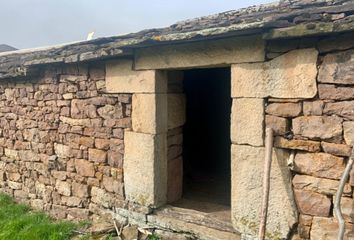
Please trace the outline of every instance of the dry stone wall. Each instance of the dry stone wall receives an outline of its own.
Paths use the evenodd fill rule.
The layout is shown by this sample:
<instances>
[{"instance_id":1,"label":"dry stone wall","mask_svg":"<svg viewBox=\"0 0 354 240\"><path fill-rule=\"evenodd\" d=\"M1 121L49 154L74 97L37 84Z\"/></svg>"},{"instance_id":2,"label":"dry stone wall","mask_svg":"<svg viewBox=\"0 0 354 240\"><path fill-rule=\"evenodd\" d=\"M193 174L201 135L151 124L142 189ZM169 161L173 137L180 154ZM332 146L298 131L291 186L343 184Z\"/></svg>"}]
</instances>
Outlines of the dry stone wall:
<instances>
[{"instance_id":1,"label":"dry stone wall","mask_svg":"<svg viewBox=\"0 0 354 240\"><path fill-rule=\"evenodd\" d=\"M117 207L124 207L123 166L124 146L124 130L131 127L131 94L107 94L105 88L105 64L96 62L91 64L70 65L46 67L40 77L28 79L8 79L0 82L0 191L9 193L18 200L29 203L34 208L47 211L53 216L58 218L79 219L93 219L100 216L105 216L107 210Z\"/></svg>"},{"instance_id":2,"label":"dry stone wall","mask_svg":"<svg viewBox=\"0 0 354 240\"><path fill-rule=\"evenodd\" d=\"M336 45L336 38L308 39L289 41L276 41L268 44L268 57L272 57L297 48L308 47L315 47L319 50L318 65L317 86L318 90L316 96L310 99L284 99L268 98L266 103L265 112L266 125L275 128L275 147L288 150L294 154L293 161L288 163L293 175L292 182L297 207L299 211L299 222L295 239L317 239L326 240L337 238L338 225L333 213L334 198L347 160L351 153L351 148L354 142L354 100L353 89L354 84L353 71L353 45L348 43L352 40L352 33L337 37L343 39L347 38L347 44ZM349 182L345 186L342 202L342 210L346 223L346 239L354 239L354 202L353 198L354 172L352 170Z\"/></svg>"}]
</instances>

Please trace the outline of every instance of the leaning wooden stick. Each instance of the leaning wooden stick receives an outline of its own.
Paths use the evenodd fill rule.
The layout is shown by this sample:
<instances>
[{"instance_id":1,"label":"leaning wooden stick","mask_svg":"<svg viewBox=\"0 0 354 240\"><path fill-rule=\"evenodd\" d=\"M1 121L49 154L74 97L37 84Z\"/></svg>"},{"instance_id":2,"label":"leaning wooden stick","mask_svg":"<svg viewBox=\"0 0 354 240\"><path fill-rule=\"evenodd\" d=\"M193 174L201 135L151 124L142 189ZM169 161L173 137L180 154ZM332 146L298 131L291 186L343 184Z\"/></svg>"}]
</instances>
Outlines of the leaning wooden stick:
<instances>
[{"instance_id":1,"label":"leaning wooden stick","mask_svg":"<svg viewBox=\"0 0 354 240\"><path fill-rule=\"evenodd\" d=\"M354 162L354 148L353 146L352 152L340 181L338 189L336 193L336 195L334 205L334 212L339 224L339 230L337 239L339 240L343 240L344 239L345 227L345 223L344 219L342 215L340 203L341 203L341 199L345 185L347 181Z\"/></svg>"},{"instance_id":2,"label":"leaning wooden stick","mask_svg":"<svg viewBox=\"0 0 354 240\"><path fill-rule=\"evenodd\" d=\"M264 172L263 179L263 195L260 220L259 236L259 240L263 240L265 239L266 227L267 218L268 206L269 195L270 185L270 180L271 164L272 160L273 138L273 132L272 128L266 128L266 132L265 151Z\"/></svg>"}]
</instances>

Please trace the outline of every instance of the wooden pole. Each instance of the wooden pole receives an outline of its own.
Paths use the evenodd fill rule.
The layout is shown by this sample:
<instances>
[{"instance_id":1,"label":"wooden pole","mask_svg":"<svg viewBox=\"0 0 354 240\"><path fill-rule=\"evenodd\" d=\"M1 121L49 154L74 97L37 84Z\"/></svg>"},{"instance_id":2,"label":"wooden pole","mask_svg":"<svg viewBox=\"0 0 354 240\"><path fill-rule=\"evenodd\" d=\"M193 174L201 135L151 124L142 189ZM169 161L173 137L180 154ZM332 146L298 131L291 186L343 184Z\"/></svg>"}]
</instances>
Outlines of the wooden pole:
<instances>
[{"instance_id":1,"label":"wooden pole","mask_svg":"<svg viewBox=\"0 0 354 240\"><path fill-rule=\"evenodd\" d=\"M263 179L263 196L262 203L260 220L259 235L259 240L263 240L265 239L266 227L268 208L269 195L270 185L270 180L271 164L272 160L273 138L273 132L272 128L266 128L265 150L264 172Z\"/></svg>"},{"instance_id":2,"label":"wooden pole","mask_svg":"<svg viewBox=\"0 0 354 240\"><path fill-rule=\"evenodd\" d=\"M343 240L344 239L345 227L345 223L344 219L342 215L340 203L341 203L341 199L344 189L345 185L348 180L348 178L354 162L354 148L353 146L352 152L342 176L339 185L338 189L336 193L334 205L334 212L336 217L338 221L339 227L338 235L337 239L339 240Z\"/></svg>"}]
</instances>

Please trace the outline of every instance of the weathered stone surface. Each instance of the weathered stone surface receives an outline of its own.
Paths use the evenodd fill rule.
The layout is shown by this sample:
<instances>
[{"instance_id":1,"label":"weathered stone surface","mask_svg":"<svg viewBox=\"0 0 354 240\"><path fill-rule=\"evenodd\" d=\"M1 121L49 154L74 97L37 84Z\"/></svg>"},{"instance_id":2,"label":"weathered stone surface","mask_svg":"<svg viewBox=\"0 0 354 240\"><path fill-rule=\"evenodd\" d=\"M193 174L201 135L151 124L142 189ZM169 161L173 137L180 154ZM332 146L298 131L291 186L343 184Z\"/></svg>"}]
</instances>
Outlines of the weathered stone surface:
<instances>
[{"instance_id":1,"label":"weathered stone surface","mask_svg":"<svg viewBox=\"0 0 354 240\"><path fill-rule=\"evenodd\" d=\"M313 177L313 176L304 175L300 175L296 174L292 182L295 189L299 189L309 191L311 191L327 195L335 195L337 191L339 185L339 181L329 179ZM350 186L346 183L343 194L344 193L346 195L350 195L352 191Z\"/></svg>"},{"instance_id":2,"label":"weathered stone surface","mask_svg":"<svg viewBox=\"0 0 354 240\"><path fill-rule=\"evenodd\" d=\"M123 194L123 186L122 182L118 181L111 177L103 176L103 179L102 184L105 189L109 192L117 193L122 196Z\"/></svg>"},{"instance_id":3,"label":"weathered stone surface","mask_svg":"<svg viewBox=\"0 0 354 240\"><path fill-rule=\"evenodd\" d=\"M57 156L62 158L66 158L71 157L72 153L71 155L71 148L68 146L61 144L59 144L55 143L54 146L54 150Z\"/></svg>"},{"instance_id":4,"label":"weathered stone surface","mask_svg":"<svg viewBox=\"0 0 354 240\"><path fill-rule=\"evenodd\" d=\"M168 172L167 193L167 201L168 203L172 203L180 199L181 199L183 190L183 160L182 156L171 160L168 160Z\"/></svg>"},{"instance_id":5,"label":"weathered stone surface","mask_svg":"<svg viewBox=\"0 0 354 240\"><path fill-rule=\"evenodd\" d=\"M76 159L75 162L75 168L77 173L82 176L90 177L94 177L95 173L95 171L93 163L89 162L88 160L82 159Z\"/></svg>"},{"instance_id":6,"label":"weathered stone surface","mask_svg":"<svg viewBox=\"0 0 354 240\"><path fill-rule=\"evenodd\" d=\"M306 138L315 139L320 139L322 140L334 138L342 135L342 119L338 117L334 116L304 116L295 118L292 122L293 129L294 135L299 135Z\"/></svg>"},{"instance_id":7,"label":"weathered stone surface","mask_svg":"<svg viewBox=\"0 0 354 240\"><path fill-rule=\"evenodd\" d=\"M258 37L236 37L238 38L198 42L185 44L180 44L172 46L158 46L146 48L140 48L136 50L135 67L137 69L168 69L185 68L205 66L212 66L224 64L264 61L265 56L264 49L264 41Z\"/></svg>"},{"instance_id":8,"label":"weathered stone surface","mask_svg":"<svg viewBox=\"0 0 354 240\"><path fill-rule=\"evenodd\" d=\"M341 210L344 218L346 222L353 223L354 223L354 200L352 198L342 197L341 202Z\"/></svg>"},{"instance_id":9,"label":"weathered stone surface","mask_svg":"<svg viewBox=\"0 0 354 240\"><path fill-rule=\"evenodd\" d=\"M232 145L232 157L231 161L232 167L232 173L237 173L232 175L232 219L235 229L243 233L256 236L258 232L258 228L260 212L262 189L262 183L264 151L264 147L257 147L238 145ZM267 235L276 238L286 238L291 228L297 221L297 213L290 183L291 179L291 175L287 165L287 160L289 156L287 152L276 148L273 152L273 160L271 172L270 192L267 228Z\"/></svg>"},{"instance_id":10,"label":"weathered stone surface","mask_svg":"<svg viewBox=\"0 0 354 240\"><path fill-rule=\"evenodd\" d=\"M321 146L324 152L335 155L340 156L342 156L347 157L351 155L351 147L347 145L343 144L338 144L325 142L321 142Z\"/></svg>"},{"instance_id":11,"label":"weathered stone surface","mask_svg":"<svg viewBox=\"0 0 354 240\"><path fill-rule=\"evenodd\" d=\"M354 97L354 89L350 87L344 87L338 86L331 84L319 84L318 87L319 95L320 99L339 100L344 100L353 99Z\"/></svg>"},{"instance_id":12,"label":"weathered stone surface","mask_svg":"<svg viewBox=\"0 0 354 240\"><path fill-rule=\"evenodd\" d=\"M321 53L328 52L332 52L336 50L346 50L354 47L354 43L352 40L354 36L353 37L353 33L349 32L351 33L340 34L342 35L336 35L332 37L327 37L320 41L319 40L318 47L318 48Z\"/></svg>"},{"instance_id":13,"label":"weathered stone surface","mask_svg":"<svg viewBox=\"0 0 354 240\"><path fill-rule=\"evenodd\" d=\"M263 140L264 108L264 100L255 98L251 99L244 99L234 99L232 104L231 125L231 142L238 144L247 144L255 146L263 146Z\"/></svg>"},{"instance_id":14,"label":"weathered stone surface","mask_svg":"<svg viewBox=\"0 0 354 240\"><path fill-rule=\"evenodd\" d=\"M327 115L337 115L346 119L350 120L354 120L354 109L353 107L354 101L342 101L340 102L326 103L325 106L323 113Z\"/></svg>"},{"instance_id":15,"label":"weathered stone surface","mask_svg":"<svg viewBox=\"0 0 354 240\"><path fill-rule=\"evenodd\" d=\"M322 115L324 106L324 102L322 101L315 101L307 102L309 101L304 101L303 104L303 112L305 116L309 116L310 115L314 116L318 116Z\"/></svg>"},{"instance_id":16,"label":"weathered stone surface","mask_svg":"<svg viewBox=\"0 0 354 240\"><path fill-rule=\"evenodd\" d=\"M285 118L270 115L266 115L265 118L265 123L266 127L269 127L273 129L275 135L284 135L289 129L289 121Z\"/></svg>"},{"instance_id":17,"label":"weathered stone surface","mask_svg":"<svg viewBox=\"0 0 354 240\"><path fill-rule=\"evenodd\" d=\"M184 94L169 94L167 95L168 105L168 129L172 129L178 127L183 126L186 120L186 98Z\"/></svg>"},{"instance_id":18,"label":"weathered stone surface","mask_svg":"<svg viewBox=\"0 0 354 240\"><path fill-rule=\"evenodd\" d=\"M107 158L107 154L106 151L101 150L97 149L92 149L91 147L88 151L88 159L91 161L98 163L105 163Z\"/></svg>"},{"instance_id":19,"label":"weathered stone surface","mask_svg":"<svg viewBox=\"0 0 354 240\"><path fill-rule=\"evenodd\" d=\"M343 123L344 137L344 139L347 145L352 146L354 146L354 121L347 121Z\"/></svg>"},{"instance_id":20,"label":"weathered stone surface","mask_svg":"<svg viewBox=\"0 0 354 240\"><path fill-rule=\"evenodd\" d=\"M301 103L270 103L266 108L266 113L277 116L282 117L296 117L296 116L300 115L301 111L302 111L302 107Z\"/></svg>"},{"instance_id":21,"label":"weathered stone surface","mask_svg":"<svg viewBox=\"0 0 354 240\"><path fill-rule=\"evenodd\" d=\"M138 228L135 226L128 226L123 229L122 234L123 239L138 239L139 231L138 233Z\"/></svg>"},{"instance_id":22,"label":"weathered stone surface","mask_svg":"<svg viewBox=\"0 0 354 240\"><path fill-rule=\"evenodd\" d=\"M319 152L320 150L320 142L315 141L303 140L299 140L295 139L289 140L285 138L277 136L274 141L274 145L275 147L289 149L302 150L310 152Z\"/></svg>"},{"instance_id":23,"label":"weathered stone surface","mask_svg":"<svg viewBox=\"0 0 354 240\"><path fill-rule=\"evenodd\" d=\"M300 214L299 217L299 221L298 232L300 237L302 237L298 239L310 239L310 233L312 221L313 217L308 215Z\"/></svg>"},{"instance_id":24,"label":"weathered stone surface","mask_svg":"<svg viewBox=\"0 0 354 240\"><path fill-rule=\"evenodd\" d=\"M324 58L320 68L318 77L318 81L324 83L348 84L354 84L353 62L354 62L354 50L347 50L349 51L339 52L340 53L327 54Z\"/></svg>"},{"instance_id":25,"label":"weathered stone surface","mask_svg":"<svg viewBox=\"0 0 354 240\"><path fill-rule=\"evenodd\" d=\"M57 190L59 194L61 194L65 196L71 196L71 187L70 183L69 183L65 181L61 181L57 180L56 183L56 190Z\"/></svg>"},{"instance_id":26,"label":"weathered stone surface","mask_svg":"<svg viewBox=\"0 0 354 240\"><path fill-rule=\"evenodd\" d=\"M352 186L354 186L354 169L353 167L350 173L349 184Z\"/></svg>"},{"instance_id":27,"label":"weathered stone surface","mask_svg":"<svg viewBox=\"0 0 354 240\"><path fill-rule=\"evenodd\" d=\"M130 201L138 203L142 205L149 206L149 205L158 206L166 202L167 180L167 163L166 159L167 153L166 138L166 134L153 135L126 131L124 141L125 147L124 166L124 174L125 192L126 196Z\"/></svg>"},{"instance_id":28,"label":"weathered stone surface","mask_svg":"<svg viewBox=\"0 0 354 240\"><path fill-rule=\"evenodd\" d=\"M325 153L302 153L300 152L296 154L294 162L294 171L312 176L325 178L332 179L340 179L345 167L344 158L338 157Z\"/></svg>"},{"instance_id":29,"label":"weathered stone surface","mask_svg":"<svg viewBox=\"0 0 354 240\"><path fill-rule=\"evenodd\" d=\"M123 117L123 111L121 106L119 105L114 106L112 105L106 105L102 107L97 109L97 111L98 115L102 117L104 119L119 119Z\"/></svg>"},{"instance_id":30,"label":"weathered stone surface","mask_svg":"<svg viewBox=\"0 0 354 240\"><path fill-rule=\"evenodd\" d=\"M151 70L147 71L133 71L133 62L130 60L125 60L121 59L119 60L114 60L106 62L106 91L112 93L166 93L167 89L167 73L160 71Z\"/></svg>"},{"instance_id":31,"label":"weathered stone surface","mask_svg":"<svg viewBox=\"0 0 354 240\"><path fill-rule=\"evenodd\" d=\"M317 67L316 65L318 52L314 49L303 49L299 50L295 50L280 56L266 63L238 64L232 65L232 97L250 97L263 98L267 97L284 98L311 98L315 96L317 92L316 80L317 72Z\"/></svg>"},{"instance_id":32,"label":"weathered stone surface","mask_svg":"<svg viewBox=\"0 0 354 240\"><path fill-rule=\"evenodd\" d=\"M304 214L315 216L320 216L325 217L329 216L330 212L331 205L331 201L327 196L317 193L309 191L299 190L295 189L294 191L296 202L300 212Z\"/></svg>"},{"instance_id":33,"label":"weathered stone surface","mask_svg":"<svg viewBox=\"0 0 354 240\"><path fill-rule=\"evenodd\" d=\"M310 236L311 234L311 240L330 240L337 239L338 235L338 222L333 218L314 217L313 219ZM345 240L349 240L354 238L354 225L352 224L346 224L345 227L345 234L344 238Z\"/></svg>"},{"instance_id":34,"label":"weathered stone surface","mask_svg":"<svg viewBox=\"0 0 354 240\"><path fill-rule=\"evenodd\" d=\"M73 182L72 185L72 192L73 196L78 196L76 197L84 198L89 196L88 185L83 184L75 182Z\"/></svg>"},{"instance_id":35,"label":"weathered stone surface","mask_svg":"<svg viewBox=\"0 0 354 240\"><path fill-rule=\"evenodd\" d=\"M132 127L134 132L154 134L159 133L167 133L167 121L168 116L167 101L167 94L134 94L132 100Z\"/></svg>"},{"instance_id":36,"label":"weathered stone surface","mask_svg":"<svg viewBox=\"0 0 354 240\"><path fill-rule=\"evenodd\" d=\"M91 192L91 198L92 202L96 203L104 207L108 208L112 207L112 206L114 202L115 196L108 193L103 189L96 187L92 187Z\"/></svg>"}]
</instances>

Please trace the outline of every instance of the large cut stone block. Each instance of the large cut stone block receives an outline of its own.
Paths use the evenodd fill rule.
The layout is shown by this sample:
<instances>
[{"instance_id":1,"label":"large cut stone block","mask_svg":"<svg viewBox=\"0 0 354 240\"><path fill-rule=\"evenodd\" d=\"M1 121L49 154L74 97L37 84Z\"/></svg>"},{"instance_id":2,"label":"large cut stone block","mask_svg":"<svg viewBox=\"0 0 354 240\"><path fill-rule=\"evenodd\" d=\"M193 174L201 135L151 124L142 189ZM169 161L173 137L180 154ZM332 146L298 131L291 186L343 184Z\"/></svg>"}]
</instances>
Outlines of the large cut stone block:
<instances>
[{"instance_id":1,"label":"large cut stone block","mask_svg":"<svg viewBox=\"0 0 354 240\"><path fill-rule=\"evenodd\" d=\"M110 93L165 93L167 90L167 73L163 71L157 71L153 70L145 71L134 71L132 66L134 65L132 60L121 59L119 60L114 60L106 62L106 91Z\"/></svg>"},{"instance_id":2,"label":"large cut stone block","mask_svg":"<svg viewBox=\"0 0 354 240\"><path fill-rule=\"evenodd\" d=\"M133 202L146 206L160 206L166 202L167 186L167 164L166 155L167 157L166 134L161 134L155 135L126 131L124 141L125 147L124 166L123 164L124 172L125 193L127 199Z\"/></svg>"},{"instance_id":3,"label":"large cut stone block","mask_svg":"<svg viewBox=\"0 0 354 240\"><path fill-rule=\"evenodd\" d=\"M265 47L264 41L258 37L238 37L238 38L207 41L165 46L159 46L137 49L135 57L135 68L139 70L144 69L173 69L206 66L215 66L236 63L255 62L264 61L265 55L264 51Z\"/></svg>"},{"instance_id":4,"label":"large cut stone block","mask_svg":"<svg viewBox=\"0 0 354 240\"><path fill-rule=\"evenodd\" d=\"M264 63L236 64L232 66L232 97L248 97L263 98L267 97L284 98L311 98L315 96L317 92L316 82L317 70L317 66L316 65L318 53L315 49L302 49L300 50L295 50L280 56L268 62Z\"/></svg>"},{"instance_id":5,"label":"large cut stone block","mask_svg":"<svg viewBox=\"0 0 354 240\"><path fill-rule=\"evenodd\" d=\"M242 98L240 99L234 99L232 104L231 125L231 139L232 143L239 144L247 144L255 146L263 146L263 141L264 109L264 99L248 98Z\"/></svg>"},{"instance_id":6,"label":"large cut stone block","mask_svg":"<svg viewBox=\"0 0 354 240\"><path fill-rule=\"evenodd\" d=\"M248 235L257 236L258 233L262 191L262 182L265 151L263 147L257 147L238 145L231 145L232 157L231 161L232 171L232 219L235 229L243 234ZM270 189L269 206L267 222L267 236L271 239L286 239L290 230L297 221L297 212L291 185L291 174L287 165L287 160L289 156L286 150L276 149L273 152L273 157L271 171Z\"/></svg>"},{"instance_id":7,"label":"large cut stone block","mask_svg":"<svg viewBox=\"0 0 354 240\"><path fill-rule=\"evenodd\" d=\"M186 111L185 113L186 107L186 99L184 94L168 94L167 98L168 100L168 129L172 129L184 125L184 124L186 120Z\"/></svg>"},{"instance_id":8,"label":"large cut stone block","mask_svg":"<svg viewBox=\"0 0 354 240\"><path fill-rule=\"evenodd\" d=\"M167 121L168 116L167 103L167 94L134 94L132 98L132 127L134 132L147 133L153 134L160 133L167 133Z\"/></svg>"}]
</instances>

